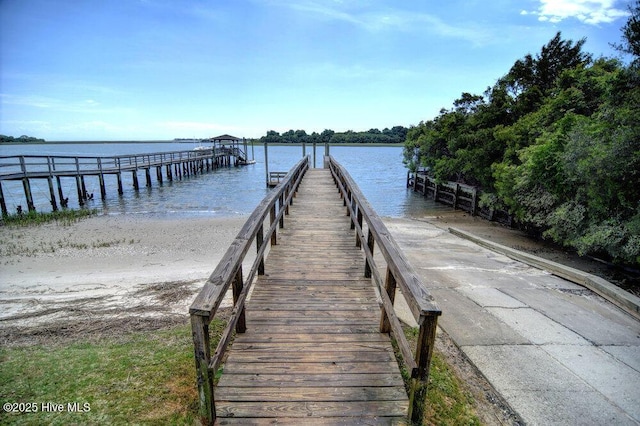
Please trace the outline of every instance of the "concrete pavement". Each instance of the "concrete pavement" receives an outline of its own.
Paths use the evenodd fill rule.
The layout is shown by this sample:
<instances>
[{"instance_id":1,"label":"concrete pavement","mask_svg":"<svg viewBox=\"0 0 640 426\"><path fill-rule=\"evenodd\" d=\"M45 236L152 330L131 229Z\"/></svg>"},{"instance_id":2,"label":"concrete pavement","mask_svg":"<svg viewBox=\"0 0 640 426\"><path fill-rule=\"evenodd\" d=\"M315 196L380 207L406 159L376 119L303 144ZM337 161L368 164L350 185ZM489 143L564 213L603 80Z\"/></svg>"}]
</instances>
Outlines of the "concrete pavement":
<instances>
[{"instance_id":1,"label":"concrete pavement","mask_svg":"<svg viewBox=\"0 0 640 426\"><path fill-rule=\"evenodd\" d=\"M406 219L386 219L385 223L431 291L443 312L439 325L528 425L640 425L640 321L586 288L487 249L426 222Z\"/></svg>"}]
</instances>

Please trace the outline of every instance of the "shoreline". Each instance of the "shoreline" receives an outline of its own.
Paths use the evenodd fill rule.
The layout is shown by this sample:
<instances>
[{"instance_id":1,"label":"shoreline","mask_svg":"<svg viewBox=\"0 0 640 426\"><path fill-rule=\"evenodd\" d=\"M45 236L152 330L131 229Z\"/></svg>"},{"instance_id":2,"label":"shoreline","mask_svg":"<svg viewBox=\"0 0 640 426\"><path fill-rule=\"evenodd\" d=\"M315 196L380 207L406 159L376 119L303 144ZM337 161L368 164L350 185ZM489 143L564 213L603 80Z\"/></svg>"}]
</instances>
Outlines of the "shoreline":
<instances>
[{"instance_id":1,"label":"shoreline","mask_svg":"<svg viewBox=\"0 0 640 426\"><path fill-rule=\"evenodd\" d=\"M145 214L91 216L69 225L54 223L26 227L0 226L0 327L35 327L58 321L70 321L88 315L95 319L107 319L120 315L157 316L170 315L185 316L192 300L214 269L247 219L247 215L228 217L207 217L161 216ZM406 221L424 221L445 230L456 227L488 240L606 278L608 266L575 256L526 237L522 232L474 217L460 211L443 211L437 216L407 217L399 219Z\"/></svg>"},{"instance_id":2,"label":"shoreline","mask_svg":"<svg viewBox=\"0 0 640 426\"><path fill-rule=\"evenodd\" d=\"M95 319L106 319L120 314L153 315L185 315L192 299L213 271L246 220L246 216L195 218L162 218L137 215L102 215L84 219L70 225L51 223L26 227L0 226L0 306L0 328L9 326L28 327L38 326L56 321L70 321L87 315ZM166 301L168 293L172 293L174 300Z\"/></svg>"}]
</instances>

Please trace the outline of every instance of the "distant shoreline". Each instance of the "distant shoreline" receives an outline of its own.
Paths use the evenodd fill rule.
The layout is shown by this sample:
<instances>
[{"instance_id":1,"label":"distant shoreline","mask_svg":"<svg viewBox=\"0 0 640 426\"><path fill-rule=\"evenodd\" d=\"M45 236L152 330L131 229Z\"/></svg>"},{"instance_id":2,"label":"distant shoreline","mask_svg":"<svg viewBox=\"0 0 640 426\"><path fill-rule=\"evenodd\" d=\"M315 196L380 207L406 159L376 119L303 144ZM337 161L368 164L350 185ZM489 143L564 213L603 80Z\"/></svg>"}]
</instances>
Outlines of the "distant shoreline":
<instances>
[{"instance_id":1,"label":"distant shoreline","mask_svg":"<svg viewBox=\"0 0 640 426\"><path fill-rule=\"evenodd\" d=\"M185 142L170 140L148 140L146 141L55 141L33 142L6 142L0 143L0 146L10 145L14 146L37 145L71 144L129 144L168 143L176 143L180 144L191 145L195 143L194 141ZM359 146L368 147L374 146L379 147L402 147L405 143L333 143L329 146L340 146L357 147ZM302 146L302 143L272 143L268 146ZM247 145L263 146L263 143L258 141L254 142L247 140ZM317 146L323 146L325 143L317 143ZM314 143L307 143L306 146L312 146Z\"/></svg>"}]
</instances>

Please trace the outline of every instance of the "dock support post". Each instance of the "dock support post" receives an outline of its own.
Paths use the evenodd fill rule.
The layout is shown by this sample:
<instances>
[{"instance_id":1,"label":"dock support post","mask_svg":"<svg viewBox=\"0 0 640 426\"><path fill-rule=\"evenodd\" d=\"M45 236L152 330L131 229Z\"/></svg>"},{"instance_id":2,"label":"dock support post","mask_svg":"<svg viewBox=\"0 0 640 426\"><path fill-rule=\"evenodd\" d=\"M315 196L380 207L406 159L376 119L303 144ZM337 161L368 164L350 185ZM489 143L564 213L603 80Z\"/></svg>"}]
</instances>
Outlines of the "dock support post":
<instances>
[{"instance_id":1,"label":"dock support post","mask_svg":"<svg viewBox=\"0 0 640 426\"><path fill-rule=\"evenodd\" d=\"M101 195L101 199L104 200L106 199L106 189L103 171L102 166L102 162L100 158L98 158L99 174L99 183Z\"/></svg>"},{"instance_id":2,"label":"dock support post","mask_svg":"<svg viewBox=\"0 0 640 426\"><path fill-rule=\"evenodd\" d=\"M48 183L51 200L52 209L54 212L58 210L58 208L55 196L55 192L53 183L53 179L50 175L47 179Z\"/></svg>"},{"instance_id":3,"label":"dock support post","mask_svg":"<svg viewBox=\"0 0 640 426\"><path fill-rule=\"evenodd\" d=\"M134 189L137 191L139 190L139 185L137 173L137 170L133 170L132 173L132 177Z\"/></svg>"},{"instance_id":4,"label":"dock support post","mask_svg":"<svg viewBox=\"0 0 640 426\"><path fill-rule=\"evenodd\" d=\"M25 196L27 202L28 210L31 211L35 210L35 207L33 203L33 199L30 184L27 173L25 161L24 156L20 156L20 161L21 169L24 175L22 179Z\"/></svg>"},{"instance_id":5,"label":"dock support post","mask_svg":"<svg viewBox=\"0 0 640 426\"><path fill-rule=\"evenodd\" d=\"M78 197L79 205L82 206L84 205L85 201L83 197L82 186L80 174L75 176L76 182L76 186Z\"/></svg>"},{"instance_id":6,"label":"dock support post","mask_svg":"<svg viewBox=\"0 0 640 426\"><path fill-rule=\"evenodd\" d=\"M150 170L149 168L145 168L146 186L150 188L152 186L151 183L151 179Z\"/></svg>"},{"instance_id":7,"label":"dock support post","mask_svg":"<svg viewBox=\"0 0 640 426\"><path fill-rule=\"evenodd\" d=\"M86 187L86 183L84 177L84 176L81 175L80 177L82 192L83 199L86 200L88 199L88 196Z\"/></svg>"},{"instance_id":8,"label":"dock support post","mask_svg":"<svg viewBox=\"0 0 640 426\"><path fill-rule=\"evenodd\" d=\"M121 197L123 194L122 177L120 172L117 173L117 179L118 193Z\"/></svg>"},{"instance_id":9,"label":"dock support post","mask_svg":"<svg viewBox=\"0 0 640 426\"><path fill-rule=\"evenodd\" d=\"M269 171L268 162L268 145L266 141L265 141L264 145L265 155L265 162L266 182L266 186L269 187L270 185Z\"/></svg>"},{"instance_id":10,"label":"dock support post","mask_svg":"<svg viewBox=\"0 0 640 426\"><path fill-rule=\"evenodd\" d=\"M166 170L167 178L170 182L174 179L173 178L171 164L167 164L166 166Z\"/></svg>"},{"instance_id":11,"label":"dock support post","mask_svg":"<svg viewBox=\"0 0 640 426\"><path fill-rule=\"evenodd\" d=\"M0 180L0 206L1 212L3 217L8 216L8 213L4 196L2 188L2 183Z\"/></svg>"},{"instance_id":12,"label":"dock support post","mask_svg":"<svg viewBox=\"0 0 640 426\"><path fill-rule=\"evenodd\" d=\"M64 204L61 202L64 200L64 196L61 183L61 179L60 176L56 176L56 181L59 198L62 205L64 208Z\"/></svg>"},{"instance_id":13,"label":"dock support post","mask_svg":"<svg viewBox=\"0 0 640 426\"><path fill-rule=\"evenodd\" d=\"M163 166L157 166L156 169L156 173L158 182L161 186L163 184L162 167Z\"/></svg>"},{"instance_id":14,"label":"dock support post","mask_svg":"<svg viewBox=\"0 0 640 426\"><path fill-rule=\"evenodd\" d=\"M315 142L313 142L313 167L315 170L316 166L316 151L317 143Z\"/></svg>"},{"instance_id":15,"label":"dock support post","mask_svg":"<svg viewBox=\"0 0 640 426\"><path fill-rule=\"evenodd\" d=\"M53 177L52 170L53 172L52 164L53 160L51 157L47 157L47 164L49 173L49 177L47 178L51 200L50 200L52 207L52 209L55 213L58 209L55 196L55 192L53 184Z\"/></svg>"}]
</instances>

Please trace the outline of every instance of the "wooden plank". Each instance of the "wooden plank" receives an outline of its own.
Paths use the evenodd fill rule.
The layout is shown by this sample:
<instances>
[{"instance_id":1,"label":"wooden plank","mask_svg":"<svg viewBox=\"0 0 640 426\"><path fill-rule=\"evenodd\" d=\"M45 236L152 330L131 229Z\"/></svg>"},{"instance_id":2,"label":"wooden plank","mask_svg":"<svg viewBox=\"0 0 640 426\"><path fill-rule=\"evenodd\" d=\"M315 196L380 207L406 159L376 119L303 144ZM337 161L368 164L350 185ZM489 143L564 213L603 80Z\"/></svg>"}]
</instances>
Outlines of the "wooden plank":
<instances>
[{"instance_id":1,"label":"wooden plank","mask_svg":"<svg viewBox=\"0 0 640 426\"><path fill-rule=\"evenodd\" d=\"M385 351L353 351L345 352L337 350L322 352L312 352L304 353L287 351L282 345L278 345L278 350L271 351L249 350L244 351L240 350L234 353L234 362L257 363L273 361L276 356L280 362L299 363L319 363L334 362L338 354L340 357L340 361L345 363L366 362L391 362L395 361L395 356L393 352Z\"/></svg>"},{"instance_id":2,"label":"wooden plank","mask_svg":"<svg viewBox=\"0 0 640 426\"><path fill-rule=\"evenodd\" d=\"M312 417L350 417L395 416L404 417L408 406L408 401L376 401L355 401L347 403L343 401L315 402L288 402L284 401L274 402L247 402L233 403L224 401L219 404L218 411L220 417L263 417L270 418L291 417L305 419ZM354 419L355 424L359 422Z\"/></svg>"},{"instance_id":3,"label":"wooden plank","mask_svg":"<svg viewBox=\"0 0 640 426\"><path fill-rule=\"evenodd\" d=\"M380 425L407 425L406 419L394 417L374 417L358 416L357 419L350 417L309 417L304 419L304 426L351 425L355 423L363 425L373 426ZM249 426L270 425L274 424L283 425L293 425L298 426L302 423L300 418L294 418L280 417L276 419L262 418L235 418L232 417L220 419L216 424L221 425L238 425Z\"/></svg>"},{"instance_id":4,"label":"wooden plank","mask_svg":"<svg viewBox=\"0 0 640 426\"><path fill-rule=\"evenodd\" d=\"M216 391L216 397L218 401L262 401L266 402L283 401L348 401L369 401L373 400L390 401L399 401L406 400L406 394L403 389L399 389L395 387L335 387L330 385L319 387L266 387L254 388L218 387Z\"/></svg>"},{"instance_id":5,"label":"wooden plank","mask_svg":"<svg viewBox=\"0 0 640 426\"><path fill-rule=\"evenodd\" d=\"M360 374L356 373L348 374L319 374L315 373L297 374L237 374L231 375L227 374L223 374L218 386L235 387L310 387L325 386L330 383L332 387L374 386L381 387L397 387L398 382L403 381L399 372L397 373L370 373Z\"/></svg>"},{"instance_id":6,"label":"wooden plank","mask_svg":"<svg viewBox=\"0 0 640 426\"><path fill-rule=\"evenodd\" d=\"M260 343L258 342L246 342L239 340L234 343L234 351L241 353L248 351L255 353L258 352L268 352L274 354L280 352L284 353L291 352L300 352L301 355L314 354L318 352L330 352L334 353L339 352L343 353L350 352L355 352L362 353L366 351L372 353L382 352L393 353L392 349L388 341L365 341L357 342L352 340L348 340L349 346L345 345L341 342L289 342L285 345L281 341Z\"/></svg>"},{"instance_id":7,"label":"wooden plank","mask_svg":"<svg viewBox=\"0 0 640 426\"><path fill-rule=\"evenodd\" d=\"M325 342L336 343L350 343L373 342L389 343L389 337L380 333L372 332L367 333L361 331L350 333L340 330L339 334L333 333L297 333L293 334L287 333L271 333L266 336L260 333L240 335L242 343L266 343L270 342L289 343L299 343L306 342L321 343Z\"/></svg>"}]
</instances>

